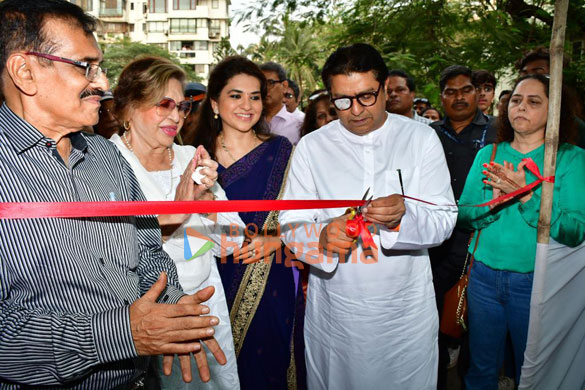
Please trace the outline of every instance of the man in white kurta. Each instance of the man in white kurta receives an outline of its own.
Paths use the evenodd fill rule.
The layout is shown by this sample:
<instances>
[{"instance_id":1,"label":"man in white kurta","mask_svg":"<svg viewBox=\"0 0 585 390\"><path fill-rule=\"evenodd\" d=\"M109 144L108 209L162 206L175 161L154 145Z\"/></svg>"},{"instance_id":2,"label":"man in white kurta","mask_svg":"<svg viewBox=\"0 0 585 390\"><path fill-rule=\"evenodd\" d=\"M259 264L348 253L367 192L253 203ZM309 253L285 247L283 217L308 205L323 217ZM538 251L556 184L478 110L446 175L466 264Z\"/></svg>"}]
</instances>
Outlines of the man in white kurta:
<instances>
[{"instance_id":1,"label":"man in white kurta","mask_svg":"<svg viewBox=\"0 0 585 390\"><path fill-rule=\"evenodd\" d=\"M302 262L311 263L305 323L306 357L309 389L436 389L438 352L437 347L438 321L427 248L438 245L450 236L456 220L455 207L435 206L401 199L401 183L397 169L401 170L404 194L442 205L454 204L449 175L440 141L432 129L405 117L386 113L384 109L386 80L382 71L355 72L345 69L346 74L326 75L327 63L322 76L333 97L351 97L350 109L337 110L340 118L301 139L293 156L284 199L360 199L368 187L375 200L365 213L378 222L373 237L378 249L376 259L363 256L363 243L360 238L354 245L343 231L334 229L345 222L344 209L282 211L279 215L285 241ZM335 236L353 246L345 256L331 255L328 262L323 243ZM367 48L355 44L346 57L364 52L371 58ZM377 87L379 91L375 104L365 107L360 101L370 104L372 96L360 94L375 92ZM352 62L341 57L336 62ZM315 231L321 225L321 234Z\"/></svg>"}]
</instances>

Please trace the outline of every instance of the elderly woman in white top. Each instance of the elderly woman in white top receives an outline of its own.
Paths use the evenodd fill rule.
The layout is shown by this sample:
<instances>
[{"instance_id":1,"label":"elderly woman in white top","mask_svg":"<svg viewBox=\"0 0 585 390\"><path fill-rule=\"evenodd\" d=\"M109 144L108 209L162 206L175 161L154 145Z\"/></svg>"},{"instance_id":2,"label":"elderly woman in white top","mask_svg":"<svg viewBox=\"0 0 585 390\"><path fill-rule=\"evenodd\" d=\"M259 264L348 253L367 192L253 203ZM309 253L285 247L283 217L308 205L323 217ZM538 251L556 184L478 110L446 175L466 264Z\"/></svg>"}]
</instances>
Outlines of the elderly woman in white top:
<instances>
[{"instance_id":1,"label":"elderly woman in white top","mask_svg":"<svg viewBox=\"0 0 585 390\"><path fill-rule=\"evenodd\" d=\"M123 123L125 131L122 136L114 135L110 140L116 145L132 167L147 199L152 201L171 200L226 199L224 192L216 182L218 165L203 147L181 146L173 142L191 108L190 101L184 101L183 88L185 74L182 69L167 59L155 57L144 57L133 61L124 68L114 93L116 115ZM209 301L205 302L211 313L221 319L214 336L228 359L225 365L219 364L208 349L206 354L210 372L196 372L205 354L196 354L191 363L193 373L182 373L178 359L174 359L172 373L168 377L168 367L163 367L163 360L160 356L156 361L158 378L162 389L206 388L211 389L238 389L239 383L228 311L221 281L213 255L219 255L222 230L232 224L244 225L237 213L205 214L159 215L158 219L161 226L164 248L176 264L180 282L185 292L190 294L208 286L215 287L215 293ZM229 240L232 248L241 246L244 237L224 234L224 243ZM183 378L192 377L192 383L184 383ZM211 379L205 382L210 373Z\"/></svg>"}]
</instances>

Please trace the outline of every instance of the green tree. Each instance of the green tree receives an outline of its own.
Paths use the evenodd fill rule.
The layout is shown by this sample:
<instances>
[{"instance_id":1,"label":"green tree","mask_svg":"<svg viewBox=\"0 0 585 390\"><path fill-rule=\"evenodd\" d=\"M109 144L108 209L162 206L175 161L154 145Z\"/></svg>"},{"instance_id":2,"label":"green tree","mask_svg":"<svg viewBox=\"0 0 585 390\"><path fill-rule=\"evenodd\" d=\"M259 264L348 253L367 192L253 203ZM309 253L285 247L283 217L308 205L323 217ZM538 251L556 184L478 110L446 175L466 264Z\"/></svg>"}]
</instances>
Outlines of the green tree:
<instances>
[{"instance_id":1,"label":"green tree","mask_svg":"<svg viewBox=\"0 0 585 390\"><path fill-rule=\"evenodd\" d=\"M320 70L326 58L322 40L320 39L321 25L317 23L307 23L294 20L285 14L280 18L271 19L270 24L265 27L265 31L258 44L253 44L240 52L257 63L273 61L281 64L287 71L288 76L299 84L302 94L306 95L320 86Z\"/></svg>"},{"instance_id":2,"label":"green tree","mask_svg":"<svg viewBox=\"0 0 585 390\"><path fill-rule=\"evenodd\" d=\"M215 49L213 54L214 58L214 62L217 63L226 57L236 55L238 54L232 47L230 43L229 38L223 36Z\"/></svg>"},{"instance_id":3,"label":"green tree","mask_svg":"<svg viewBox=\"0 0 585 390\"><path fill-rule=\"evenodd\" d=\"M278 39L275 43L275 57L287 70L289 77L298 83L303 91L311 91L315 89L318 83L319 77L319 69L325 60L322 49L319 43L318 37L314 30L308 25L292 20L286 15L283 19L282 28L274 31L273 33Z\"/></svg>"},{"instance_id":4,"label":"green tree","mask_svg":"<svg viewBox=\"0 0 585 390\"><path fill-rule=\"evenodd\" d=\"M314 61L319 63L319 56L326 55L339 46L359 42L367 42L378 48L391 68L400 68L415 76L420 91L438 104L438 79L441 69L452 64L463 64L475 69L487 69L499 77L513 71L513 65L523 52L540 45L548 46L551 34L554 5L555 0L345 0L260 0L255 6L247 9L240 17L262 22L254 28L270 28L280 15L290 13L312 27L322 24L314 38L323 52L315 53ZM585 56L585 0L571 0L566 35L566 55L574 59L566 75L581 91L585 91L585 75L583 65ZM281 41L289 38L282 36Z\"/></svg>"},{"instance_id":5,"label":"green tree","mask_svg":"<svg viewBox=\"0 0 585 390\"><path fill-rule=\"evenodd\" d=\"M124 67L137 57L149 55L167 58L183 68L187 74L188 81L200 81L200 77L197 76L190 65L182 65L177 57L168 52L168 51L157 46L133 42L127 38L125 39L116 41L113 43L103 43L102 48L104 55L103 67L108 69L108 79L112 88L117 84L118 77Z\"/></svg>"}]
</instances>

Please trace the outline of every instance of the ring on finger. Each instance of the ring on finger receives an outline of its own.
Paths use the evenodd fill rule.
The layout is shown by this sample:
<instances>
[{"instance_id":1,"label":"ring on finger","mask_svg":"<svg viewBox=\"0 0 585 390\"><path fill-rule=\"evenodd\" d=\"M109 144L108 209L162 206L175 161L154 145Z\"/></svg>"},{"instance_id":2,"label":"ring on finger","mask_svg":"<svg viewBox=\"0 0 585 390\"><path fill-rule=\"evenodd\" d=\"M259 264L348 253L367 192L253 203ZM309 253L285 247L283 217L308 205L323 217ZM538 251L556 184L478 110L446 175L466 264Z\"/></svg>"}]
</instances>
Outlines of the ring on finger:
<instances>
[{"instance_id":1,"label":"ring on finger","mask_svg":"<svg viewBox=\"0 0 585 390\"><path fill-rule=\"evenodd\" d=\"M496 184L500 184L501 180L502 179L498 177L497 181L496 179Z\"/></svg>"}]
</instances>

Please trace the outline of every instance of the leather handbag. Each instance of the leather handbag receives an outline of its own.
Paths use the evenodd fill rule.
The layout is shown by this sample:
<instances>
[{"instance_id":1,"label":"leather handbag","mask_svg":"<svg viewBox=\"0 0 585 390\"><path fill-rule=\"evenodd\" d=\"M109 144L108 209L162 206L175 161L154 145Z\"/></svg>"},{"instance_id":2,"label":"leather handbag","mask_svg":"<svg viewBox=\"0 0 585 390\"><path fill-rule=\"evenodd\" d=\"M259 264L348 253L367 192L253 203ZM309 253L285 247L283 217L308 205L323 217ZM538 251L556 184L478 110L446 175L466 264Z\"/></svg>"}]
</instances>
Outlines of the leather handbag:
<instances>
[{"instance_id":1,"label":"leather handbag","mask_svg":"<svg viewBox=\"0 0 585 390\"><path fill-rule=\"evenodd\" d=\"M473 263L473 256L477 247L481 230L478 231L474 249L472 255L468 251L465 261L462 273L457 283L444 294L444 302L442 316L440 324L440 331L444 334L448 335L454 338L460 338L463 332L467 330L467 290L469 278L469 273ZM466 264L471 259L468 269Z\"/></svg>"},{"instance_id":2,"label":"leather handbag","mask_svg":"<svg viewBox=\"0 0 585 390\"><path fill-rule=\"evenodd\" d=\"M469 274L473 263L474 255L478 245L481 230L478 230L473 252L470 254L468 250L462 273L457 283L444 294L444 302L440 326L440 331L444 334L448 335L454 338L460 338L463 332L467 330L467 290L469 279ZM494 161L497 149L497 142L493 146L490 162ZM469 268L466 267L469 260Z\"/></svg>"}]
</instances>

